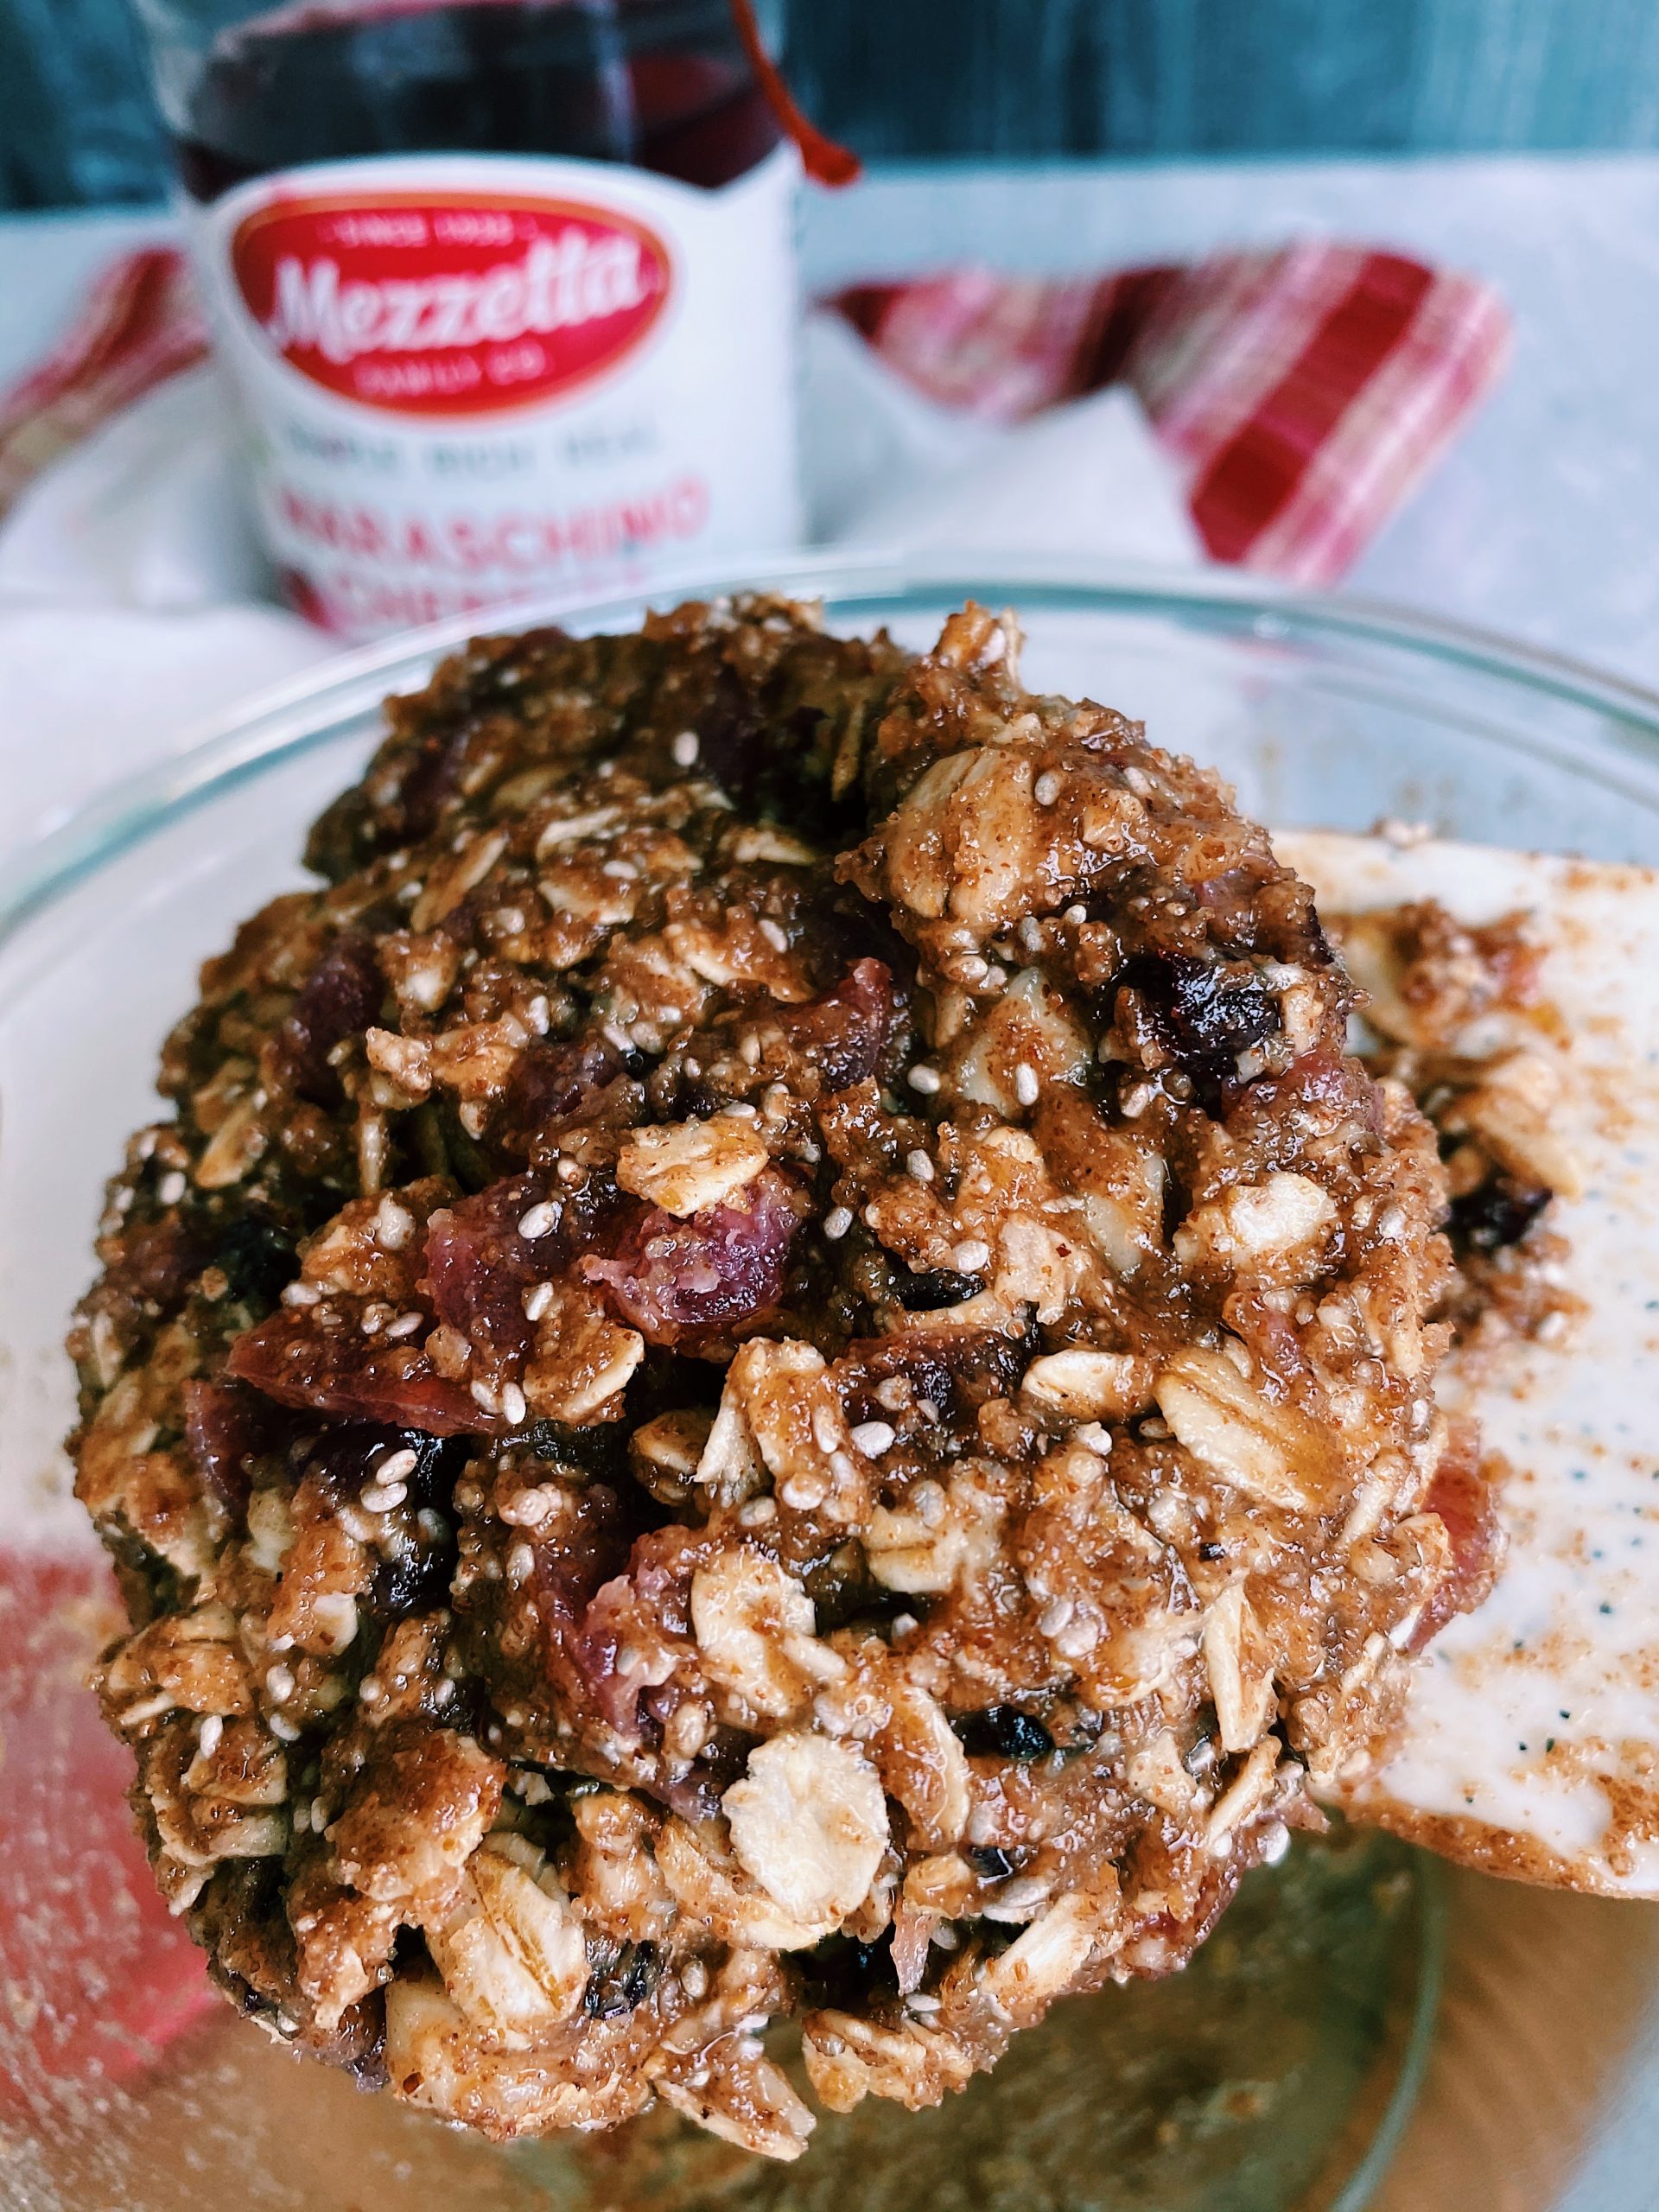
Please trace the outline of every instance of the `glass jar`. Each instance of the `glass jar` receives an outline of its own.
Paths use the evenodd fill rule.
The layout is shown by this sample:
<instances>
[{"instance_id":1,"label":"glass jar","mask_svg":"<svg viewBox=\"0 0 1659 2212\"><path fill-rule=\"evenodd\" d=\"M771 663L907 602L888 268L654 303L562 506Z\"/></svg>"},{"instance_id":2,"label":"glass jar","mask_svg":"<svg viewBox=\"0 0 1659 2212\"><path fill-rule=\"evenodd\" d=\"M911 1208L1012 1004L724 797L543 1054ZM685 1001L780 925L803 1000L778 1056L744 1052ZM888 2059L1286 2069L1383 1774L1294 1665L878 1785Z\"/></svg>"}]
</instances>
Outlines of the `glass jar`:
<instances>
[{"instance_id":1,"label":"glass jar","mask_svg":"<svg viewBox=\"0 0 1659 2212\"><path fill-rule=\"evenodd\" d=\"M289 600L327 627L358 639L559 588L639 584L691 558L783 547L796 541L794 191L799 170L727 0L334 0L271 9L221 0L140 0L183 187L197 269L245 434L257 518Z\"/></svg>"}]
</instances>

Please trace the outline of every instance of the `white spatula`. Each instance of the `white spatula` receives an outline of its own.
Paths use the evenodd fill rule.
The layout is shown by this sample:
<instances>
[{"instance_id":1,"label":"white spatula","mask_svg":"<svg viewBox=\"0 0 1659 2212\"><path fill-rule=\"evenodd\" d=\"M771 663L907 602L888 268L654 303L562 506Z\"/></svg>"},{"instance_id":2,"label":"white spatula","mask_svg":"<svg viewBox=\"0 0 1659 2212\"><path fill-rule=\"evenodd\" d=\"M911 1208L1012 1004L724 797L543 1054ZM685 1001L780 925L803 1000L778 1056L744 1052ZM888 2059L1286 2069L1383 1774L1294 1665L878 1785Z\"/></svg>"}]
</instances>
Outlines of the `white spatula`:
<instances>
[{"instance_id":1,"label":"white spatula","mask_svg":"<svg viewBox=\"0 0 1659 2212\"><path fill-rule=\"evenodd\" d=\"M1659 1897L1659 874L1433 841L1408 847L1326 833L1284 833L1274 840L1281 857L1313 884L1325 911L1353 912L1431 898L1471 925L1526 909L1546 952L1541 991L1565 1019L1560 1034L1533 1037L1533 1048L1560 1053L1564 1076L1563 1131L1583 1172L1583 1196L1557 1200L1550 1220L1571 1244L1566 1284L1586 1309L1564 1343L1519 1343L1495 1372L1451 1358L1440 1394L1449 1409L1476 1412L1487 1445L1513 1469L1502 1501L1511 1546L1497 1588L1477 1612L1452 1621L1425 1656L1401 1730L1377 1770L1351 1791L1350 1810L1495 1872L1580 1890Z\"/></svg>"}]
</instances>

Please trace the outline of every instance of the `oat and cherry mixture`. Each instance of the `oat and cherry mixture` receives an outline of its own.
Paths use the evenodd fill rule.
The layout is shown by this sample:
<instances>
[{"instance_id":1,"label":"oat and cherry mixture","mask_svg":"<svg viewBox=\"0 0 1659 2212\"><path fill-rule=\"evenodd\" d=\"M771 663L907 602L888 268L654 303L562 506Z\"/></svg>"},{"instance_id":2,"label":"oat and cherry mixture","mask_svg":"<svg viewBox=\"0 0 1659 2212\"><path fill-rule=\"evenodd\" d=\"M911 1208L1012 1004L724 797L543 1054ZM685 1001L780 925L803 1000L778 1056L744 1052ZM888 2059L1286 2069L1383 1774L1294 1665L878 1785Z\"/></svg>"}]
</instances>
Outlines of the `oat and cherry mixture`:
<instances>
[{"instance_id":1,"label":"oat and cherry mixture","mask_svg":"<svg viewBox=\"0 0 1659 2212\"><path fill-rule=\"evenodd\" d=\"M968 607L926 656L823 635L808 610L757 599L682 609L626 638L481 640L391 709L391 736L310 842L325 887L276 900L213 962L162 1063L174 1116L136 1139L102 1226L103 1274L81 1310L79 1488L118 1560L135 1630L101 1669L105 1708L140 1761L136 1799L161 1882L240 2005L278 2036L497 2136L618 2121L658 2098L754 2151L794 2156L812 2119L759 2039L769 2019L799 2015L812 2090L836 2109L872 2093L918 2106L963 2083L1063 1992L1179 1968L1236 1885L1372 1736L1427 1630L1479 1586L1491 1529L1430 1398L1451 1273L1437 1139L1403 1083L1344 1054L1351 988L1299 883L1214 776L1155 750L1118 714L1020 690L1012 622Z\"/></svg>"},{"instance_id":2,"label":"oat and cherry mixture","mask_svg":"<svg viewBox=\"0 0 1659 2212\"><path fill-rule=\"evenodd\" d=\"M1375 1074L1406 1084L1438 1131L1447 1179L1447 1230L1457 1268L1442 1308L1466 1362L1518 1338L1560 1340L1577 1316L1577 1301L1560 1287L1566 1243L1554 1227L1553 1200L1581 1195L1580 1166L1562 1128L1562 1070L1550 1046L1563 1017L1541 994L1541 951L1523 912L1473 927L1459 922L1436 901L1424 900L1362 913L1325 916L1347 969L1363 993L1363 1061Z\"/></svg>"}]
</instances>

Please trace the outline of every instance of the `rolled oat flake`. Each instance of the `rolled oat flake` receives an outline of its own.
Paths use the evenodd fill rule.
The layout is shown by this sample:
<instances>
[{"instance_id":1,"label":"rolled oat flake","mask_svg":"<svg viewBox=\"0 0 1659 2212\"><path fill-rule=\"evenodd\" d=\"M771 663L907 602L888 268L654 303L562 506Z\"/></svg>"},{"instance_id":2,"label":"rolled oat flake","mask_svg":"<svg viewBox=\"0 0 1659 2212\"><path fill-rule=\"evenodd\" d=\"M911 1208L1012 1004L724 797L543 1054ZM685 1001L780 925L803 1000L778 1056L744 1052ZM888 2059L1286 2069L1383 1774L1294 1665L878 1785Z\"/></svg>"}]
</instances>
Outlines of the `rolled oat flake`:
<instances>
[{"instance_id":1,"label":"rolled oat flake","mask_svg":"<svg viewBox=\"0 0 1659 2212\"><path fill-rule=\"evenodd\" d=\"M853 166L802 122L777 80L744 0L386 0L239 10L219 0L142 0L184 186L196 265L240 418L259 528L290 603L340 635L361 639L559 589L632 588L690 561L788 545L798 538L793 200L804 154L814 175L841 181Z\"/></svg>"}]
</instances>

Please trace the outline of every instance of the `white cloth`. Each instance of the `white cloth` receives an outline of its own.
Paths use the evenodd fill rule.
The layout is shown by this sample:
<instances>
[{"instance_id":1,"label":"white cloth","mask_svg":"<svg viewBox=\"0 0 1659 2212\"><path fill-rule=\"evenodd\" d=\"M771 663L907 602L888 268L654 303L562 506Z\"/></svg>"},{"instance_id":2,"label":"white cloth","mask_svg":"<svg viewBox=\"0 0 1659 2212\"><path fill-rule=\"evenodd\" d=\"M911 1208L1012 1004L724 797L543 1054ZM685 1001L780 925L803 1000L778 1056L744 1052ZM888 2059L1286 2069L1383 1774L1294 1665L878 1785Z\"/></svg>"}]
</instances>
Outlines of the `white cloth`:
<instances>
[{"instance_id":1,"label":"white cloth","mask_svg":"<svg viewBox=\"0 0 1659 2212\"><path fill-rule=\"evenodd\" d=\"M808 324L805 349L804 464L811 532L821 542L967 556L1093 555L1106 563L1136 560L1166 567L1202 560L1201 545L1171 468L1131 391L1116 387L1046 411L1011 429L942 409L898 379L840 317L819 314Z\"/></svg>"},{"instance_id":2,"label":"white cloth","mask_svg":"<svg viewBox=\"0 0 1659 2212\"><path fill-rule=\"evenodd\" d=\"M200 735L207 721L340 650L336 643L275 605L241 494L233 427L213 370L206 368L172 379L104 427L32 485L0 527L0 851L45 832L104 785ZM807 326L804 382L807 505L818 542L979 557L1061 553L1174 565L1202 557L1173 475L1130 395L1107 391L1010 429L947 413L900 384L839 319L818 315Z\"/></svg>"}]
</instances>

